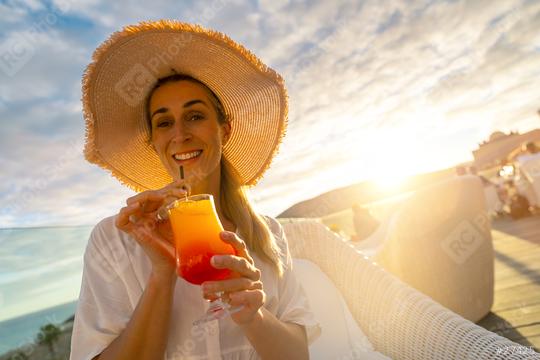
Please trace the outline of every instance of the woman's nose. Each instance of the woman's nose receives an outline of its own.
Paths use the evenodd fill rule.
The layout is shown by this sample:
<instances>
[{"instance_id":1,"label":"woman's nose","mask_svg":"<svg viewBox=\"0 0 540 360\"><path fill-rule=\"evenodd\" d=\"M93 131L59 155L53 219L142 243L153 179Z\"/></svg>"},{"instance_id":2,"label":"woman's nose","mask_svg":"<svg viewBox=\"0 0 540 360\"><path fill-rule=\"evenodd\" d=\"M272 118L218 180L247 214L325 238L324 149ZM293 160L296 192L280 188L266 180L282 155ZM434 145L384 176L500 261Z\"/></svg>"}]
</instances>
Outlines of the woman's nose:
<instances>
[{"instance_id":1,"label":"woman's nose","mask_svg":"<svg viewBox=\"0 0 540 360\"><path fill-rule=\"evenodd\" d=\"M173 125L174 136L173 141L182 142L191 139L191 134L189 131L188 127L181 121L175 121L174 126Z\"/></svg>"}]
</instances>

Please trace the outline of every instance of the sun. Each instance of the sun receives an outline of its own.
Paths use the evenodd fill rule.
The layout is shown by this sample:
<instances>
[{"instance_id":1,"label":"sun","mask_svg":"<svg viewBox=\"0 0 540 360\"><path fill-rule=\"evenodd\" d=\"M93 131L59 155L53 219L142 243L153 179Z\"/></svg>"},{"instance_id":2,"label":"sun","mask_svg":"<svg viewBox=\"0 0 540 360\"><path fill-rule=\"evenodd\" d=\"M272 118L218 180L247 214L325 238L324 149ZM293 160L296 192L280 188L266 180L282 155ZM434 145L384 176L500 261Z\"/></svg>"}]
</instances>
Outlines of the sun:
<instances>
[{"instance_id":1,"label":"sun","mask_svg":"<svg viewBox=\"0 0 540 360\"><path fill-rule=\"evenodd\" d=\"M422 146L408 140L414 135L404 136L403 132L389 131L385 131L378 137L372 137L375 139L373 143L363 143L364 149L357 151L365 154L368 153L368 160L364 157L361 161L361 166L356 167L357 177L364 176L375 184L382 193L394 193L399 192L408 178L420 172L425 165L426 161L430 160L430 153L425 151ZM393 146L381 146L380 143L389 143Z\"/></svg>"},{"instance_id":2,"label":"sun","mask_svg":"<svg viewBox=\"0 0 540 360\"><path fill-rule=\"evenodd\" d=\"M383 192L394 192L400 189L405 182L408 176L398 176L395 174L379 174L379 176L373 179L374 182L379 189Z\"/></svg>"}]
</instances>

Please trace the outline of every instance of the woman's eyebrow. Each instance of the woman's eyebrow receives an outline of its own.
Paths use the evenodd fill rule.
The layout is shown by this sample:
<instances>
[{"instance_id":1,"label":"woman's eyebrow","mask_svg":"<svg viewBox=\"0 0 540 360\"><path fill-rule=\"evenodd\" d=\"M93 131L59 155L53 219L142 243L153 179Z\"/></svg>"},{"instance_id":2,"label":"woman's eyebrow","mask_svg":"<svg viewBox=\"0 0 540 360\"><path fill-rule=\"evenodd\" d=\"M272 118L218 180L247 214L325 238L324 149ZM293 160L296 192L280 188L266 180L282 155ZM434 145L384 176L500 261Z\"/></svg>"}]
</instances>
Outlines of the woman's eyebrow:
<instances>
[{"instance_id":1,"label":"woman's eyebrow","mask_svg":"<svg viewBox=\"0 0 540 360\"><path fill-rule=\"evenodd\" d=\"M204 105L204 106L208 107L208 104L204 101L199 99L195 99L187 102L183 105L183 108L187 108L199 103ZM164 107L158 109L152 113L150 118L153 118L156 114L168 112L168 108Z\"/></svg>"},{"instance_id":2,"label":"woman's eyebrow","mask_svg":"<svg viewBox=\"0 0 540 360\"><path fill-rule=\"evenodd\" d=\"M158 109L152 113L150 118L152 119L154 116L155 115L159 113L164 113L168 111L168 109L164 107Z\"/></svg>"},{"instance_id":3,"label":"woman's eyebrow","mask_svg":"<svg viewBox=\"0 0 540 360\"><path fill-rule=\"evenodd\" d=\"M200 99L195 99L187 102L183 105L183 108L186 108L194 105L200 103L207 107L208 107L208 104L204 101Z\"/></svg>"}]
</instances>

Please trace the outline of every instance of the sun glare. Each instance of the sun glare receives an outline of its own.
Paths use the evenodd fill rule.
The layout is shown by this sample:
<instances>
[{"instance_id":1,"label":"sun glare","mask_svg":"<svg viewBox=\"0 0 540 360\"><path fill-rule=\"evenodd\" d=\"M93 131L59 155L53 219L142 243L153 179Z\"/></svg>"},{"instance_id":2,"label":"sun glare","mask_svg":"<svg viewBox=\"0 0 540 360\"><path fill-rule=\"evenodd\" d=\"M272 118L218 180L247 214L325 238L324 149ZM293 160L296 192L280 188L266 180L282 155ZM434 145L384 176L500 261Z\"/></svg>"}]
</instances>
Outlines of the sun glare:
<instances>
[{"instance_id":1,"label":"sun glare","mask_svg":"<svg viewBox=\"0 0 540 360\"><path fill-rule=\"evenodd\" d=\"M403 184L407 178L407 176L399 176L396 174L385 174L375 178L373 180L379 189L383 192L392 192L399 189Z\"/></svg>"},{"instance_id":2,"label":"sun glare","mask_svg":"<svg viewBox=\"0 0 540 360\"><path fill-rule=\"evenodd\" d=\"M372 180L382 192L397 192L408 177L437 167L440 160L440 156L435 149L425 150L431 148L428 144L430 137L426 135L426 123L437 118L433 112L415 114L415 121L409 122L406 127L396 127L376 128L367 133L363 130L358 132L363 137L355 145L357 164L362 165L356 167L356 178L362 178Z\"/></svg>"}]
</instances>

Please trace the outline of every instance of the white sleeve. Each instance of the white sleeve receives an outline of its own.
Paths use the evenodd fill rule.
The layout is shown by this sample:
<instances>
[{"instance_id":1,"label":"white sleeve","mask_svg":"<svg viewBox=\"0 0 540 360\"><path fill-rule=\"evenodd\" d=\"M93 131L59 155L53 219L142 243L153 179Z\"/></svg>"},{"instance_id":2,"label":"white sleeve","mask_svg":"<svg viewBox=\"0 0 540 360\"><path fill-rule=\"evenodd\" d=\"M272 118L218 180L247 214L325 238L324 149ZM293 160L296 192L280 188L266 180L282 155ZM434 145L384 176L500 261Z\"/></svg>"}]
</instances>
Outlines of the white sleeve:
<instances>
[{"instance_id":1,"label":"white sleeve","mask_svg":"<svg viewBox=\"0 0 540 360\"><path fill-rule=\"evenodd\" d=\"M289 251L287 239L282 227L276 220L272 219L270 227L276 238L277 243L280 248L282 253L283 269L283 275L278 281L279 300L276 317L284 322L296 323L305 327L309 345L320 335L321 331L319 324L311 310L308 299L304 290L296 275L293 271L293 265L292 258Z\"/></svg>"},{"instance_id":2,"label":"white sleeve","mask_svg":"<svg viewBox=\"0 0 540 360\"><path fill-rule=\"evenodd\" d=\"M133 307L129 300L129 295L123 278L129 270L129 262L125 249L121 246L121 242L117 232L110 231L111 217L97 225L92 232L84 256L84 264L81 288L72 332L70 360L84 360L91 359L102 352L122 331L130 319L133 312Z\"/></svg>"}]
</instances>

